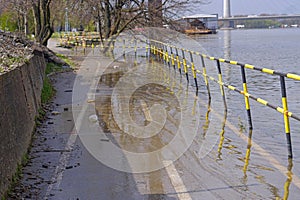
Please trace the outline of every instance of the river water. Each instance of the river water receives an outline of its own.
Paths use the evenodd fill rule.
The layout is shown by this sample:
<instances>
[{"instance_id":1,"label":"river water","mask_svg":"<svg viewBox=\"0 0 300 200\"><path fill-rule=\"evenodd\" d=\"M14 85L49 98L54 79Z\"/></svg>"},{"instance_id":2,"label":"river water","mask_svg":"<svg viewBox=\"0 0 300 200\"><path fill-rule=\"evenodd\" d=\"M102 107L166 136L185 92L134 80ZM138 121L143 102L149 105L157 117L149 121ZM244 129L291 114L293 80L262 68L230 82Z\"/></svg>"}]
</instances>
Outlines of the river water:
<instances>
[{"instance_id":1,"label":"river water","mask_svg":"<svg viewBox=\"0 0 300 200\"><path fill-rule=\"evenodd\" d=\"M221 30L215 35L209 35L193 37L206 50L208 55L237 61L261 67L269 68L279 71L300 74L300 61L299 56L300 42L300 29L254 29L250 30ZM250 101L254 129L252 135L252 141L263 148L282 164L288 166L286 156L287 158L286 141L284 131L283 118L281 114L254 101ZM281 95L279 77L270 75L265 75L257 71L246 70L249 89L249 93L266 100L271 103L277 106L281 106ZM271 190L282 190L283 182L280 187L279 176L276 169L273 174L267 171L273 171L274 165L268 168L270 162L269 159L263 160L267 156L257 152L254 147L251 155L249 172L258 175L261 171L262 182L266 181ZM226 90L226 96L228 107L228 116L227 120L242 128L247 127L247 119L243 99L240 94ZM297 180L300 173L299 167L300 161L300 122L291 118L291 130L294 158L292 171ZM287 80L286 86L287 90L289 110L299 116L300 112L300 93L299 95L300 81ZM224 80L227 83L242 88L240 70L237 66L222 65ZM289 192L289 199L296 199L299 194L299 186L292 185L290 189L296 189ZM234 141L232 145L240 148L243 144L235 141L235 137L224 131L228 140ZM275 198L275 194L271 199Z\"/></svg>"},{"instance_id":2,"label":"river water","mask_svg":"<svg viewBox=\"0 0 300 200\"><path fill-rule=\"evenodd\" d=\"M276 71L300 74L300 61L299 56L300 42L300 29L252 29L248 30L228 30L220 31L215 35L198 36L192 39L196 39L207 52L211 56L234 60L244 63L276 70ZM246 70L249 92L249 93L264 99L277 106L281 106L281 98L279 76L266 75L256 71ZM268 137L277 137L283 131L284 132L281 114L278 113L255 102L250 102L251 106L253 105L253 117L254 129L258 129L264 133ZM289 110L300 116L300 94L299 96L300 81L287 80L286 86L287 90ZM237 86L241 86L241 82L240 71L238 67L234 66L223 65L223 70L225 82ZM291 119L291 123L292 133L295 144L295 157L300 153L297 148L299 140L300 124L298 121ZM235 107L241 109L241 105L234 94L229 91L229 95L227 95L230 110L234 113L237 113Z\"/></svg>"}]
</instances>

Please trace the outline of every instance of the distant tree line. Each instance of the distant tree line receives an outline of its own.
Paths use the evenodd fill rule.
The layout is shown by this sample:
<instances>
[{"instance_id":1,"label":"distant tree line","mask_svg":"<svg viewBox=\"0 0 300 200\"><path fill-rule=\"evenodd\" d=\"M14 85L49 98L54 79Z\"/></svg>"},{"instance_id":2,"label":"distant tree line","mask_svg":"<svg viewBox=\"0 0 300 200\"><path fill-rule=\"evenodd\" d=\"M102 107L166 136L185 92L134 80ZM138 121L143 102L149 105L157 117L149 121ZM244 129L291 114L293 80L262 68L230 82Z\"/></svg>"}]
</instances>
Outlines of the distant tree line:
<instances>
[{"instance_id":1,"label":"distant tree line","mask_svg":"<svg viewBox=\"0 0 300 200\"><path fill-rule=\"evenodd\" d=\"M240 21L242 22L237 21L236 24L241 24L245 25L246 28L263 28L276 27L280 27L281 23L277 22L279 21L273 20L246 20L244 21Z\"/></svg>"},{"instance_id":2,"label":"distant tree line","mask_svg":"<svg viewBox=\"0 0 300 200\"><path fill-rule=\"evenodd\" d=\"M245 20L241 21L237 20L235 21L235 25L240 24L245 25L245 28L275 28L282 27L285 25L286 25L290 26L295 24L300 25L300 20L298 19L283 19L279 20L277 19L275 20L269 19L261 20L263 19L259 19L257 20Z\"/></svg>"},{"instance_id":3,"label":"distant tree line","mask_svg":"<svg viewBox=\"0 0 300 200\"><path fill-rule=\"evenodd\" d=\"M284 26L282 25L286 25L290 26L294 24L300 24L300 20L287 20L289 19L281 20L275 20L267 19L265 20L256 20L236 21L236 24L241 24L245 25L246 28L276 28Z\"/></svg>"},{"instance_id":4,"label":"distant tree line","mask_svg":"<svg viewBox=\"0 0 300 200\"><path fill-rule=\"evenodd\" d=\"M0 0L0 29L21 33L25 35L33 34L36 41L44 45L47 45L48 40L55 31L64 31L65 24L67 20L71 27L79 30L92 31L98 31L101 38L108 38L114 35L118 35L123 31L127 29L132 29L136 27L153 26L161 26L171 24L173 20L190 10L197 9L203 1L191 0Z\"/></svg>"}]
</instances>

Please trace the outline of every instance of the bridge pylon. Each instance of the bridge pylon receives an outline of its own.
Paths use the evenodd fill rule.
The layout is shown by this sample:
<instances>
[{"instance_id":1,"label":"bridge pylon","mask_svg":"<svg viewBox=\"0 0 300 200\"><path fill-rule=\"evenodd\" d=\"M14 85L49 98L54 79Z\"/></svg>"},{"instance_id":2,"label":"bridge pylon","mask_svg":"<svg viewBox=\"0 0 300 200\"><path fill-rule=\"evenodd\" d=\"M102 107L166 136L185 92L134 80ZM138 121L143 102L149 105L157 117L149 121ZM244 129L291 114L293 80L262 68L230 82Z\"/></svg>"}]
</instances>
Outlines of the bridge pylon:
<instances>
[{"instance_id":1,"label":"bridge pylon","mask_svg":"<svg viewBox=\"0 0 300 200\"><path fill-rule=\"evenodd\" d=\"M230 4L230 0L223 0L223 18L227 18L231 17L231 11ZM223 28L234 28L234 22L232 21L225 21L224 24Z\"/></svg>"},{"instance_id":2,"label":"bridge pylon","mask_svg":"<svg viewBox=\"0 0 300 200\"><path fill-rule=\"evenodd\" d=\"M230 0L223 0L223 18L227 18L231 17L230 2Z\"/></svg>"}]
</instances>

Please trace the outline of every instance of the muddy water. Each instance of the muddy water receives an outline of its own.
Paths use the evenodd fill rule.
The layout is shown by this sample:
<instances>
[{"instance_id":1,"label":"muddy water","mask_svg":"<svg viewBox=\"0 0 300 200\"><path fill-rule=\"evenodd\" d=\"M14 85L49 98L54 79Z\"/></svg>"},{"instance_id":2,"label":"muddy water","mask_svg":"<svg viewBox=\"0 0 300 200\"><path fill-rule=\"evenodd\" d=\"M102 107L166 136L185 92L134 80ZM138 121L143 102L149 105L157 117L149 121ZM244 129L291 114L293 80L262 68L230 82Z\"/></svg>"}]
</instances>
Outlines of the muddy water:
<instances>
[{"instance_id":1,"label":"muddy water","mask_svg":"<svg viewBox=\"0 0 300 200\"><path fill-rule=\"evenodd\" d=\"M299 122L291 120L292 134L295 158L292 163L288 161L282 116L274 111L261 105L251 102L254 129L251 133L248 129L247 118L244 106L244 98L239 94L226 90L226 102L228 106L228 113L224 112L224 106L218 85L212 82L210 83L212 100L208 106L208 96L203 79L198 78L199 88L198 98L193 84L187 87L187 83L184 77L159 61L142 58L135 59L127 55L126 59L118 59L108 68L99 81L96 96L96 108L100 121L100 125L110 140L117 146L128 152L147 153L155 151L169 145L174 138L179 129L183 128L186 135L196 130L193 140L188 149L175 163L187 188L193 199L199 199L212 195L212 199L239 199L243 198L258 199L296 199L300 194L300 174L299 170L300 161L297 157L299 153L299 137L295 134L299 129ZM247 71L250 93L267 100L276 105L281 106L279 83L277 78ZM206 49L210 55L228 58L235 58L228 45L228 33L222 32L220 34L196 38ZM240 70L223 66L224 81L240 88ZM287 85L290 90L290 106L298 114L299 104L296 92L299 83L294 81L288 81ZM166 177L158 177L151 184L152 188L158 187L160 192L166 193L175 193L170 189L161 189ZM133 123L138 127L146 127L150 125L153 131L136 131L136 127L129 127L127 123ZM215 63L208 63L209 74L215 76ZM158 160L166 160L165 155L161 154ZM141 86L138 80L148 80ZM188 113L183 119L181 112ZM249 51L245 49L245 55L249 55ZM125 117L131 120L119 120ZM183 121L190 121L182 126ZM196 119L200 123L193 123ZM229 39L233 45L234 40ZM122 117L117 117L120 112ZM127 102L124 108L123 102ZM182 142L186 139L182 137ZM257 63L247 62L251 64ZM124 79L129 74L131 75Z\"/></svg>"}]
</instances>

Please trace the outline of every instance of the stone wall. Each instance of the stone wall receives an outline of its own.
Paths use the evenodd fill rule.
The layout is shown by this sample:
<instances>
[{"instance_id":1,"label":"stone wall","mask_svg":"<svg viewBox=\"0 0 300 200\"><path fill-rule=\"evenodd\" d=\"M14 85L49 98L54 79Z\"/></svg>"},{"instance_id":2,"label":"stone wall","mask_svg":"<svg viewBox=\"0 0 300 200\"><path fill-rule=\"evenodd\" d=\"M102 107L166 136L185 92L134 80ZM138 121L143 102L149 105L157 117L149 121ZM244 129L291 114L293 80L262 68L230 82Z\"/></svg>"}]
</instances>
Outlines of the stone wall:
<instances>
[{"instance_id":1,"label":"stone wall","mask_svg":"<svg viewBox=\"0 0 300 200\"><path fill-rule=\"evenodd\" d=\"M11 71L0 76L0 198L8 188L10 184L12 177L16 171L18 163L20 163L30 144L35 124L35 117L37 116L41 101L41 91L42 91L44 75L46 66L45 60L42 52L35 50L33 55L27 63Z\"/></svg>"}]
</instances>

